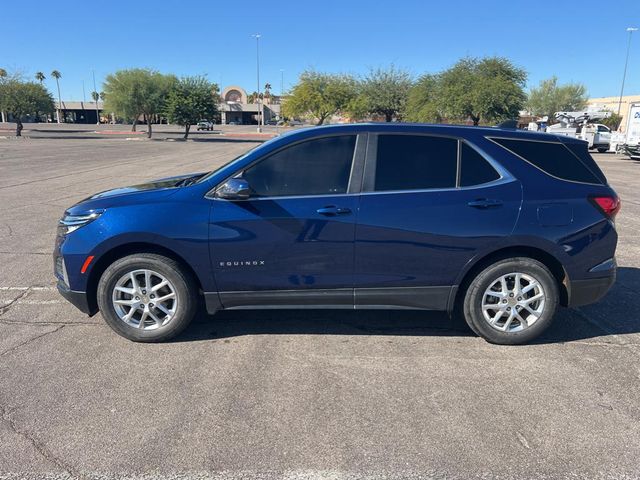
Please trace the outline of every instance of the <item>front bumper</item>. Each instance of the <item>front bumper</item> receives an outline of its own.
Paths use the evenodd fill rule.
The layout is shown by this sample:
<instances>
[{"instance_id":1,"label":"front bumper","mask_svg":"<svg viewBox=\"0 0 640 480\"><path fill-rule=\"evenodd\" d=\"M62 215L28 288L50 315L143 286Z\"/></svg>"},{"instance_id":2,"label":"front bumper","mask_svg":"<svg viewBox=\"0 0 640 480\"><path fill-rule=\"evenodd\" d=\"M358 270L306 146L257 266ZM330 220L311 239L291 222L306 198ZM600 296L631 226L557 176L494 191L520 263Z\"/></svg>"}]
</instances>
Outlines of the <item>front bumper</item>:
<instances>
[{"instance_id":1,"label":"front bumper","mask_svg":"<svg viewBox=\"0 0 640 480\"><path fill-rule=\"evenodd\" d=\"M77 308L82 312L90 316L92 316L96 314L98 310L97 308L91 306L89 302L88 297L86 292L78 291L74 291L69 289L62 281L58 281L57 286L58 291L63 297Z\"/></svg>"}]
</instances>

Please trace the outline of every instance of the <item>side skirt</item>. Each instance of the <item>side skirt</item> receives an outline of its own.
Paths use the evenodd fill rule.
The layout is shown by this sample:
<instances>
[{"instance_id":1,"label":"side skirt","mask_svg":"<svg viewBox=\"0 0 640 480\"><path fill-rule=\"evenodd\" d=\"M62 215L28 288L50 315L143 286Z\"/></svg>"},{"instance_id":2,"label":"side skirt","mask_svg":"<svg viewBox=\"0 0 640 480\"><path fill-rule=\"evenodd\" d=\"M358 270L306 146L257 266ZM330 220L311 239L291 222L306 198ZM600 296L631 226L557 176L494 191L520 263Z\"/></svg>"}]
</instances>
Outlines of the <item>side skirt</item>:
<instances>
[{"instance_id":1,"label":"side skirt","mask_svg":"<svg viewBox=\"0 0 640 480\"><path fill-rule=\"evenodd\" d=\"M394 287L380 288L284 290L216 292L204 292L207 313L212 314L221 309L402 309L447 311L452 308L452 299L455 295L456 287L448 286L432 286L428 287Z\"/></svg>"}]
</instances>

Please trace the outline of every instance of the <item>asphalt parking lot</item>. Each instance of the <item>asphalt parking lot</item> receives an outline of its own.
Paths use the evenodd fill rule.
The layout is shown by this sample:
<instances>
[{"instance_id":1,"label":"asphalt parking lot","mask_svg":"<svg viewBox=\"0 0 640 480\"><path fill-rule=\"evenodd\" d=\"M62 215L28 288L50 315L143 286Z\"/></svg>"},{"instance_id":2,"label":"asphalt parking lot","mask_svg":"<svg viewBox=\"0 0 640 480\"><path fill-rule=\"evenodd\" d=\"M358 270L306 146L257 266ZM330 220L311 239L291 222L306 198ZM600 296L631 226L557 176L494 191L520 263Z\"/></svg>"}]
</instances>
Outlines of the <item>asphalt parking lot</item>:
<instances>
[{"instance_id":1,"label":"asphalt parking lot","mask_svg":"<svg viewBox=\"0 0 640 480\"><path fill-rule=\"evenodd\" d=\"M56 223L65 208L96 191L175 174L209 170L254 146L254 142L207 140L189 142L139 141L69 133L34 136L22 140L0 139L0 478L144 478L418 478L638 478L640 472L640 164L612 154L594 155L624 202L618 216L620 279L603 302L579 309L562 309L551 329L535 344L517 347L493 346L454 325L441 313L403 311L234 311L210 317L202 314L176 342L157 345L133 344L112 333L99 316L88 318L63 301L54 289L51 260Z\"/></svg>"}]
</instances>

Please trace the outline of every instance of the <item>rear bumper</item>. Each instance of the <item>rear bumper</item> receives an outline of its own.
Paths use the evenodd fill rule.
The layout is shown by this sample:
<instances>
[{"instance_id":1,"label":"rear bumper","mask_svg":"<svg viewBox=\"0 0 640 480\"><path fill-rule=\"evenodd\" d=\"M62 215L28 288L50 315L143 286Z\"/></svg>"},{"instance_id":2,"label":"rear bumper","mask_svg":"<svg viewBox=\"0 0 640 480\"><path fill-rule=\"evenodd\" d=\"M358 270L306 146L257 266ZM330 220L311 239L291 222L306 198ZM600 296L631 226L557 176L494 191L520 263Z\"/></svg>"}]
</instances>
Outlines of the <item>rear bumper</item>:
<instances>
[{"instance_id":1,"label":"rear bumper","mask_svg":"<svg viewBox=\"0 0 640 480\"><path fill-rule=\"evenodd\" d=\"M60 294L68 301L82 312L90 316L97 314L97 309L90 306L86 292L76 291L70 290L64 283L59 281L57 284L57 288Z\"/></svg>"},{"instance_id":2,"label":"rear bumper","mask_svg":"<svg viewBox=\"0 0 640 480\"><path fill-rule=\"evenodd\" d=\"M569 296L569 306L573 307L586 305L594 303L604 297L616 280L616 271L614 268L610 274L604 277L582 280L575 280L571 282Z\"/></svg>"}]
</instances>

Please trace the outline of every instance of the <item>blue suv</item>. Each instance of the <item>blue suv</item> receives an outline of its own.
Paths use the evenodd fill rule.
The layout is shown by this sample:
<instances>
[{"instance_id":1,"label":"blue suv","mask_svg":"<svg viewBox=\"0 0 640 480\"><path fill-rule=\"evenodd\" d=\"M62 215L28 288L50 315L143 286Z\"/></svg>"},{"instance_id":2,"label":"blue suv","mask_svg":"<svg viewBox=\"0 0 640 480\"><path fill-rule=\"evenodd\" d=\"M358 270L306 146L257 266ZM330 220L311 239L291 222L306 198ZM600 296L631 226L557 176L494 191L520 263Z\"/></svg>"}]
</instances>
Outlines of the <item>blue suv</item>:
<instances>
[{"instance_id":1,"label":"blue suv","mask_svg":"<svg viewBox=\"0 0 640 480\"><path fill-rule=\"evenodd\" d=\"M506 129L440 125L358 124L305 129L275 138L210 173L174 177L97 194L68 209L60 221L53 257L60 294L89 316L99 311L115 332L133 341L152 342L173 338L190 323L202 299L210 315L222 309L311 308L442 310L465 319L471 329L491 343L514 344L530 341L550 325L558 306L575 306L595 302L603 296L615 281L617 236L614 221L621 202L581 140Z\"/></svg>"}]
</instances>

